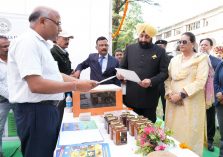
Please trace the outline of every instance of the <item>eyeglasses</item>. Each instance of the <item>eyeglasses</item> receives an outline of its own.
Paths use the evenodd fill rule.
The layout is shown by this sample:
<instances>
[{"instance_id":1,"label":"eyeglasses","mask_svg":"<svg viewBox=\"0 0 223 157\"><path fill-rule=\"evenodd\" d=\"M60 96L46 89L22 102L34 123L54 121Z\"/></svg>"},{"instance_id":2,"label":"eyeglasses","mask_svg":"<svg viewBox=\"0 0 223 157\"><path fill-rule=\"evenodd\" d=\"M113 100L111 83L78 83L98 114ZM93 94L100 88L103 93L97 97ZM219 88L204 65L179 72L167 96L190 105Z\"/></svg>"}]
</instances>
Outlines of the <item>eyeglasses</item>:
<instances>
[{"instance_id":1,"label":"eyeglasses","mask_svg":"<svg viewBox=\"0 0 223 157\"><path fill-rule=\"evenodd\" d=\"M0 48L8 48L9 46L10 45L6 45L4 46L0 46Z\"/></svg>"},{"instance_id":2,"label":"eyeglasses","mask_svg":"<svg viewBox=\"0 0 223 157\"><path fill-rule=\"evenodd\" d=\"M59 27L60 25L61 27L61 22L59 22L61 21L57 22L50 18L46 17L44 17L44 18L49 20L53 22L53 23Z\"/></svg>"},{"instance_id":3,"label":"eyeglasses","mask_svg":"<svg viewBox=\"0 0 223 157\"><path fill-rule=\"evenodd\" d=\"M181 40L176 43L180 44L184 44L182 45L188 44L188 41L186 40Z\"/></svg>"}]
</instances>

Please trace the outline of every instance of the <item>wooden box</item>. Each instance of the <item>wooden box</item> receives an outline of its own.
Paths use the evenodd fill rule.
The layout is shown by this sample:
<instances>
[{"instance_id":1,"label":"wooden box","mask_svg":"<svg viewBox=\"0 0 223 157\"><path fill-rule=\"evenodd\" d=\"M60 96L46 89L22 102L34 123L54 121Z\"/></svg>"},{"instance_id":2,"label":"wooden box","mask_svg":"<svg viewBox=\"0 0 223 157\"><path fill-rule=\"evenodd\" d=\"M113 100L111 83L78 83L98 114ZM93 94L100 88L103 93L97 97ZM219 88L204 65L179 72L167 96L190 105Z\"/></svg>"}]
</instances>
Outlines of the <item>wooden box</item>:
<instances>
[{"instance_id":1,"label":"wooden box","mask_svg":"<svg viewBox=\"0 0 223 157\"><path fill-rule=\"evenodd\" d=\"M122 91L121 87L111 84L107 85L100 85L93 89L88 92L81 92L73 91L73 109L74 117L78 117L80 113L87 112L91 112L91 115L101 115L105 113L103 112L107 112L117 110L122 110L123 108Z\"/></svg>"}]
</instances>

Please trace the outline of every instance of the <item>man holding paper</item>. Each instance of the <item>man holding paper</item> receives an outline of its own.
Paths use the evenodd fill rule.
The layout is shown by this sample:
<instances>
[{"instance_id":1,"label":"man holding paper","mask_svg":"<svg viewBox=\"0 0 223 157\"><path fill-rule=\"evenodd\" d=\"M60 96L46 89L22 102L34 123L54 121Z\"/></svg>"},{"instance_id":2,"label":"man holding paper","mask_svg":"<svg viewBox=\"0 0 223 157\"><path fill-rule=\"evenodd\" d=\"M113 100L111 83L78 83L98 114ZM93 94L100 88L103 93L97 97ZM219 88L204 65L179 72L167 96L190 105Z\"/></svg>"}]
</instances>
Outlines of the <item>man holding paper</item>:
<instances>
[{"instance_id":1,"label":"man holding paper","mask_svg":"<svg viewBox=\"0 0 223 157\"><path fill-rule=\"evenodd\" d=\"M138 43L133 44L126 46L125 54L120 66L121 68L133 71L138 75L140 80L136 84L136 81L127 78L126 88L126 98L125 102L127 106L133 109L137 114L142 115L148 118L153 122L157 121L156 120L156 110L158 103L159 98L158 85L163 82L164 82L168 75L168 59L165 50L156 45L152 43L152 39L156 34L156 29L148 24L138 24L136 29L139 36L138 39ZM117 77L120 79L126 79L125 77L118 72Z\"/></svg>"}]
</instances>

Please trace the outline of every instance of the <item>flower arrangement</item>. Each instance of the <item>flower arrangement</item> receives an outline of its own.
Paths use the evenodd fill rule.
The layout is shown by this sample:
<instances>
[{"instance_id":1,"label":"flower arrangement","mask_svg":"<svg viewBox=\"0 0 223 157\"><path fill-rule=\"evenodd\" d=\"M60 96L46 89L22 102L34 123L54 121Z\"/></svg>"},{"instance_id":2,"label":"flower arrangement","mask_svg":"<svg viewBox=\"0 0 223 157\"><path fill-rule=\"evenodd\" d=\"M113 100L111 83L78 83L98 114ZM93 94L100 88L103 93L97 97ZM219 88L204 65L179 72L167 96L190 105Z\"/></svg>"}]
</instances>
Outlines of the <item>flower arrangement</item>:
<instances>
[{"instance_id":1,"label":"flower arrangement","mask_svg":"<svg viewBox=\"0 0 223 157\"><path fill-rule=\"evenodd\" d=\"M142 154L143 156L147 155L151 152L155 151L164 150L166 149L168 145L175 145L173 140L169 139L168 136L169 136L173 133L169 130L165 130L161 127L162 121L161 123L151 124L153 123L146 125L148 126L142 126L139 131L139 135L137 140L137 144L136 144L139 148L137 149L135 153L138 154Z\"/></svg>"}]
</instances>

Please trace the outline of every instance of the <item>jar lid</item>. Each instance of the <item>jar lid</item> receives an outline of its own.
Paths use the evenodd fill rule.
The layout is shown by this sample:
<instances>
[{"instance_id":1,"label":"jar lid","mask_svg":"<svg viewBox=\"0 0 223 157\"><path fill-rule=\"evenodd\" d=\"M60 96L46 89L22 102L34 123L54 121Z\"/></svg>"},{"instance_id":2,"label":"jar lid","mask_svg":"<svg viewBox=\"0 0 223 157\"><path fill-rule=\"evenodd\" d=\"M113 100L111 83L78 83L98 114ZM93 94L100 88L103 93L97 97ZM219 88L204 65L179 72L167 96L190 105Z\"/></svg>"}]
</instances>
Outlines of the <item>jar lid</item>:
<instances>
[{"instance_id":1,"label":"jar lid","mask_svg":"<svg viewBox=\"0 0 223 157\"><path fill-rule=\"evenodd\" d=\"M117 117L113 116L109 117L107 117L107 120L110 121L118 119Z\"/></svg>"},{"instance_id":2,"label":"jar lid","mask_svg":"<svg viewBox=\"0 0 223 157\"><path fill-rule=\"evenodd\" d=\"M141 125L146 123L143 121L137 121L136 124Z\"/></svg>"},{"instance_id":3,"label":"jar lid","mask_svg":"<svg viewBox=\"0 0 223 157\"><path fill-rule=\"evenodd\" d=\"M136 116L131 114L126 116L128 117L126 118L131 118Z\"/></svg>"},{"instance_id":4,"label":"jar lid","mask_svg":"<svg viewBox=\"0 0 223 157\"><path fill-rule=\"evenodd\" d=\"M140 120L137 118L130 118L130 121L135 121L133 122Z\"/></svg>"},{"instance_id":5,"label":"jar lid","mask_svg":"<svg viewBox=\"0 0 223 157\"><path fill-rule=\"evenodd\" d=\"M140 119L144 118L144 116L140 115L136 116Z\"/></svg>"},{"instance_id":6,"label":"jar lid","mask_svg":"<svg viewBox=\"0 0 223 157\"><path fill-rule=\"evenodd\" d=\"M118 120L112 120L110 123L111 125L120 123L120 121Z\"/></svg>"},{"instance_id":7,"label":"jar lid","mask_svg":"<svg viewBox=\"0 0 223 157\"><path fill-rule=\"evenodd\" d=\"M105 117L109 117L114 115L112 113L108 113L103 116Z\"/></svg>"}]
</instances>

